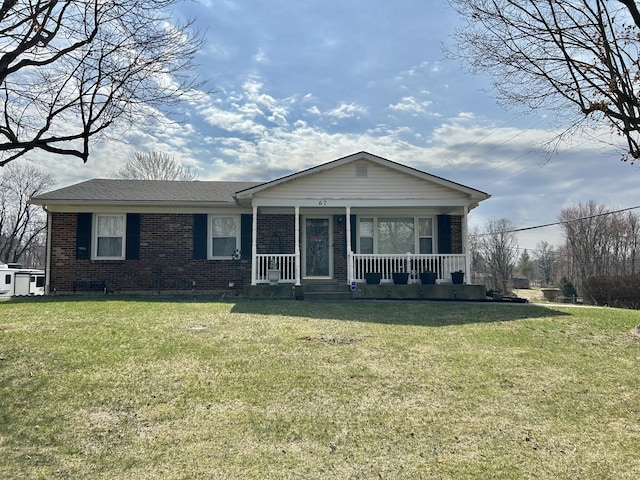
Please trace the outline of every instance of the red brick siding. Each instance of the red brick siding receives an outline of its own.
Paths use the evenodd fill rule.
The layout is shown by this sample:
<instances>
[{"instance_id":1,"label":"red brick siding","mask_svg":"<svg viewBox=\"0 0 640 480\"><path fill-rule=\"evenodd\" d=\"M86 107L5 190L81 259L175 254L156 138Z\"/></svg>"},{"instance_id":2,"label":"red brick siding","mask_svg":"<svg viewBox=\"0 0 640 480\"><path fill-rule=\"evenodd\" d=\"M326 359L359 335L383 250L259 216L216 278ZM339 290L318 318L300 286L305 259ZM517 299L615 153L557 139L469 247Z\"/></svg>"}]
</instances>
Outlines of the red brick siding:
<instances>
[{"instance_id":1,"label":"red brick siding","mask_svg":"<svg viewBox=\"0 0 640 480\"><path fill-rule=\"evenodd\" d=\"M281 253L290 254L295 253L295 216L292 214L259 214L258 217L257 229L259 233L257 245L257 254Z\"/></svg>"},{"instance_id":2,"label":"red brick siding","mask_svg":"<svg viewBox=\"0 0 640 480\"><path fill-rule=\"evenodd\" d=\"M250 282L251 260L193 260L193 216L189 214L142 214L140 228L140 259L108 261L100 260L76 260L75 252L76 238L76 213L53 213L52 218L51 245L51 268L50 287L59 291L71 291L75 280L105 280L109 289L124 291L191 290L195 281L197 290L229 291L229 281L234 283L234 290L242 289L244 285Z\"/></svg>"},{"instance_id":3,"label":"red brick siding","mask_svg":"<svg viewBox=\"0 0 640 480\"><path fill-rule=\"evenodd\" d=\"M339 282L347 282L347 267L346 244L346 215L335 215L333 218L333 236L334 272L334 278Z\"/></svg>"},{"instance_id":4,"label":"red brick siding","mask_svg":"<svg viewBox=\"0 0 640 480\"><path fill-rule=\"evenodd\" d=\"M462 228L462 216L451 216L451 228L452 250L452 254L463 254Z\"/></svg>"}]
</instances>

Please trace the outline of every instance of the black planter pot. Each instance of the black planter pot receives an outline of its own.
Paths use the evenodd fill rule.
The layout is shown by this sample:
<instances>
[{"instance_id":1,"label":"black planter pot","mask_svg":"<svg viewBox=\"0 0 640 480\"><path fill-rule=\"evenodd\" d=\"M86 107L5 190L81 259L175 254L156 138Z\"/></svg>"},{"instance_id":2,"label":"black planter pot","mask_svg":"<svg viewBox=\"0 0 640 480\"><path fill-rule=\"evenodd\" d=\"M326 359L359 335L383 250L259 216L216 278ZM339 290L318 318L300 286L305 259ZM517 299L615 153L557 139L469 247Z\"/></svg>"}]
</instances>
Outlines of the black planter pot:
<instances>
[{"instance_id":1,"label":"black planter pot","mask_svg":"<svg viewBox=\"0 0 640 480\"><path fill-rule=\"evenodd\" d=\"M365 273L365 280L367 284L371 284L372 285L376 284L380 284L381 279L383 274L379 273Z\"/></svg>"},{"instance_id":2,"label":"black planter pot","mask_svg":"<svg viewBox=\"0 0 640 480\"><path fill-rule=\"evenodd\" d=\"M391 274L393 275L392 276L394 284L406 284L408 283L409 273L407 272L396 272Z\"/></svg>"},{"instance_id":3,"label":"black planter pot","mask_svg":"<svg viewBox=\"0 0 640 480\"><path fill-rule=\"evenodd\" d=\"M420 273L420 279L422 284L426 284L431 285L435 284L437 279L437 274L434 272L429 271L425 271Z\"/></svg>"},{"instance_id":4,"label":"black planter pot","mask_svg":"<svg viewBox=\"0 0 640 480\"><path fill-rule=\"evenodd\" d=\"M453 272L451 273L452 279L452 283L455 284L463 284L464 278L464 272Z\"/></svg>"}]
</instances>

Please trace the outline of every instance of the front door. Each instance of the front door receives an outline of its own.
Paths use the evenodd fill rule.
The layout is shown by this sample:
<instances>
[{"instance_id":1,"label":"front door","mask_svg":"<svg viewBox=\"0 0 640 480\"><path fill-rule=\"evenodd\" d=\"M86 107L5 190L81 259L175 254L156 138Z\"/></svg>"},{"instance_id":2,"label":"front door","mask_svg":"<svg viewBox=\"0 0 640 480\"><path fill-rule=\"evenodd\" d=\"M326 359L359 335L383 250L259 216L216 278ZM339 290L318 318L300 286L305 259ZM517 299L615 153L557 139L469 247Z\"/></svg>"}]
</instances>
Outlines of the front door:
<instances>
[{"instance_id":1,"label":"front door","mask_svg":"<svg viewBox=\"0 0 640 480\"><path fill-rule=\"evenodd\" d=\"M305 218L305 269L304 276L309 277L319 277L330 278L332 274L331 269L331 258L330 239L331 231L330 218Z\"/></svg>"}]
</instances>

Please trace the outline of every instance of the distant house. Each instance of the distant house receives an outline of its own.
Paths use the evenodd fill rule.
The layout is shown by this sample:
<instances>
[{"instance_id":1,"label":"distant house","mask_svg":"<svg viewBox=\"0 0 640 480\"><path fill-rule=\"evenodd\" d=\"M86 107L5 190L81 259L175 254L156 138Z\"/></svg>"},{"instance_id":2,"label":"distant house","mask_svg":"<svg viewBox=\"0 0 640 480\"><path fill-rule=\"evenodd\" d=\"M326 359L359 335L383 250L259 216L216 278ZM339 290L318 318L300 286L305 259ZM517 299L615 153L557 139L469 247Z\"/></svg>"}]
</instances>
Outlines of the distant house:
<instances>
[{"instance_id":1,"label":"distant house","mask_svg":"<svg viewBox=\"0 0 640 480\"><path fill-rule=\"evenodd\" d=\"M33 197L31 203L43 206L48 214L48 232L46 282L48 291L70 292L77 288L103 288L123 292L167 290L223 291L232 286L237 290L269 283L303 285L308 282L330 282L347 285L364 282L365 274L372 271L380 272L383 282L390 282L393 271L403 270L415 274L425 270L435 271L439 279L446 281L454 271L470 272L467 244L467 217L469 212L490 195L483 192L365 152L360 152L268 182L167 181L94 179Z\"/></svg>"},{"instance_id":2,"label":"distant house","mask_svg":"<svg viewBox=\"0 0 640 480\"><path fill-rule=\"evenodd\" d=\"M530 287L530 282L528 278L524 277L515 277L513 278L512 279L512 288L517 289L529 289Z\"/></svg>"}]
</instances>

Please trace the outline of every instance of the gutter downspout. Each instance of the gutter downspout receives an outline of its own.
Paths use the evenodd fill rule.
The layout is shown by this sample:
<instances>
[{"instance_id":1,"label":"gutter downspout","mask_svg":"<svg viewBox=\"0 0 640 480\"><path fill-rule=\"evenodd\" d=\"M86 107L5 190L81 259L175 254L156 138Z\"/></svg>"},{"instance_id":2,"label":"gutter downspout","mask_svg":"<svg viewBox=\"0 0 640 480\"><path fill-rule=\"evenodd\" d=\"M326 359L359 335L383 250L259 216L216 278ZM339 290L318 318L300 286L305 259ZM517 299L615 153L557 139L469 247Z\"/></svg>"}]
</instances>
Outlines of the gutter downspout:
<instances>
[{"instance_id":1,"label":"gutter downspout","mask_svg":"<svg viewBox=\"0 0 640 480\"><path fill-rule=\"evenodd\" d=\"M50 295L50 281L51 259L51 253L52 249L51 244L51 235L52 216L45 204L41 207L43 208L47 215L47 237L46 242L45 275L45 295Z\"/></svg>"}]
</instances>

